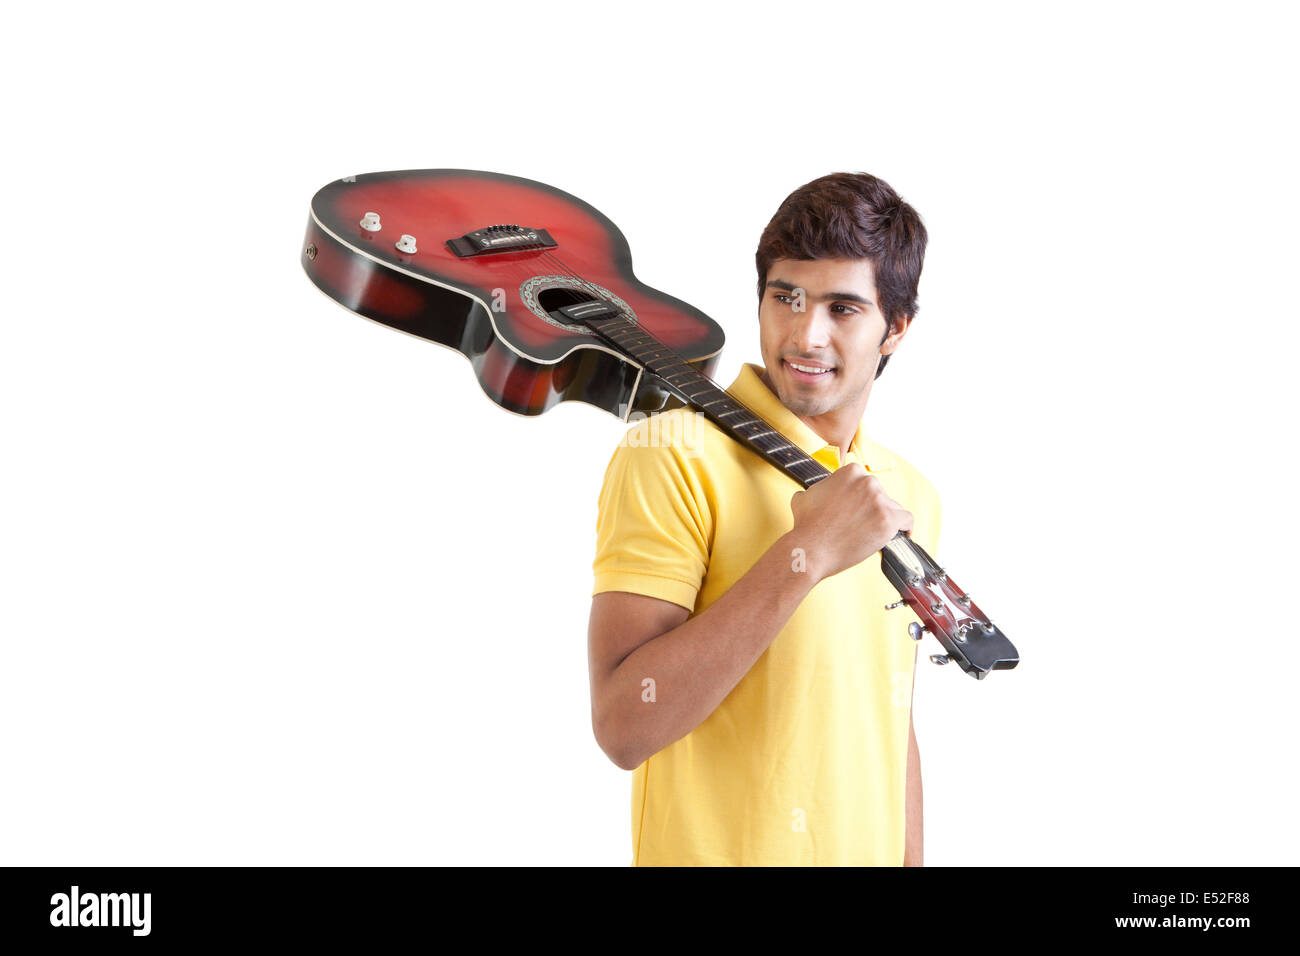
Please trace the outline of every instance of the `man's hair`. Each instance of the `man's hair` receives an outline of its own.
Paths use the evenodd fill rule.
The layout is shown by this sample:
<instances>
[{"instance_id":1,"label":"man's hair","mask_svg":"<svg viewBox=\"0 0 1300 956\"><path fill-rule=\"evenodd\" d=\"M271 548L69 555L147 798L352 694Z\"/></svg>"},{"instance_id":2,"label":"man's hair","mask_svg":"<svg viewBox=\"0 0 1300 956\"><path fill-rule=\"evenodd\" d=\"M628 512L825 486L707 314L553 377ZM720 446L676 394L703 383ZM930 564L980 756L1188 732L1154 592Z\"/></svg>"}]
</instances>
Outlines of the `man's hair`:
<instances>
[{"instance_id":1,"label":"man's hair","mask_svg":"<svg viewBox=\"0 0 1300 956\"><path fill-rule=\"evenodd\" d=\"M879 299L878 306L887 320L887 336L900 318L918 313L917 293L928 235L919 214L882 179L865 173L831 173L799 187L785 199L761 235L756 254L759 302L764 298L769 267L777 259L865 258L871 260ZM877 376L882 372L891 355L882 355Z\"/></svg>"}]
</instances>

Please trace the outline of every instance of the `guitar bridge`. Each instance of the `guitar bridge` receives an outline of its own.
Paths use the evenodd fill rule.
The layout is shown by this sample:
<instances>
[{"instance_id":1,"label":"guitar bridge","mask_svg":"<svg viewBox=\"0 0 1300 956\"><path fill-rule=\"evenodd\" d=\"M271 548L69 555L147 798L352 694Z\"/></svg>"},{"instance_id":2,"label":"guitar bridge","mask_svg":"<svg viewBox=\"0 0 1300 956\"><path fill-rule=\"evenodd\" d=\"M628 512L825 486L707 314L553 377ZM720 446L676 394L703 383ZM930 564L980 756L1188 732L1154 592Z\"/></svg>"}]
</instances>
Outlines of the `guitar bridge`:
<instances>
[{"instance_id":1,"label":"guitar bridge","mask_svg":"<svg viewBox=\"0 0 1300 956\"><path fill-rule=\"evenodd\" d=\"M476 230L459 237L447 240L446 244L453 253L462 258L515 251L554 248L559 245L545 229L534 229L513 224L499 224Z\"/></svg>"}]
</instances>

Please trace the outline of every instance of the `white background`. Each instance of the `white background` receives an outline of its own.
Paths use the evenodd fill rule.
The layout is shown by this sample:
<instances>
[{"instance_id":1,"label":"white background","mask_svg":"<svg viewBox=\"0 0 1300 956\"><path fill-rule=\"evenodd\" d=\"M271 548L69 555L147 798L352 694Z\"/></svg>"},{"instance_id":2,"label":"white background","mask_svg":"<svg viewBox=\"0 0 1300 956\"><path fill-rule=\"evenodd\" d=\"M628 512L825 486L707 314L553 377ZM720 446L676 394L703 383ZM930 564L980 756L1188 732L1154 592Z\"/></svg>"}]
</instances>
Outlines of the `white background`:
<instances>
[{"instance_id":1,"label":"white background","mask_svg":"<svg viewBox=\"0 0 1300 956\"><path fill-rule=\"evenodd\" d=\"M886 179L923 214L931 235L916 324L870 400L872 435L916 464L941 491L945 517L939 557L1020 647L1024 664L980 683L921 661L915 720L923 758L928 864L1279 864L1296 862L1294 389L1296 221L1294 24L1286 5L1257 3L580 5L493 4L129 6L88 5L14 14L3 66L6 103L0 620L0 864L629 864L631 777L606 760L591 737L585 645L597 490L623 424L580 403L524 420L490 403L461 356L358 318L321 296L297 264L311 194L339 175L416 167L490 168L547 182L595 204L628 235L640 278L714 315L729 335L718 380L759 357L752 253L762 227L788 192L827 171L866 170Z\"/></svg>"}]
</instances>

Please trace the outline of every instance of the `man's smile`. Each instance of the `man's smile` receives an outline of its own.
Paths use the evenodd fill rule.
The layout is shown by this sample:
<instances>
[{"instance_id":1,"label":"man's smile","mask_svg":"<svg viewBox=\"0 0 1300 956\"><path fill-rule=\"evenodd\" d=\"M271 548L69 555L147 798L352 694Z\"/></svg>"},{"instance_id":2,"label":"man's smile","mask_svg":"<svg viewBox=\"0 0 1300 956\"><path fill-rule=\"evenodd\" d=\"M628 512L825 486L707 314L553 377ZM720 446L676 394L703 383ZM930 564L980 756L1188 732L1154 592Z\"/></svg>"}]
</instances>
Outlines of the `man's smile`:
<instances>
[{"instance_id":1,"label":"man's smile","mask_svg":"<svg viewBox=\"0 0 1300 956\"><path fill-rule=\"evenodd\" d=\"M791 378L798 382L815 383L822 383L831 380L836 373L836 368L822 363L799 359L798 360L782 359L783 368Z\"/></svg>"}]
</instances>

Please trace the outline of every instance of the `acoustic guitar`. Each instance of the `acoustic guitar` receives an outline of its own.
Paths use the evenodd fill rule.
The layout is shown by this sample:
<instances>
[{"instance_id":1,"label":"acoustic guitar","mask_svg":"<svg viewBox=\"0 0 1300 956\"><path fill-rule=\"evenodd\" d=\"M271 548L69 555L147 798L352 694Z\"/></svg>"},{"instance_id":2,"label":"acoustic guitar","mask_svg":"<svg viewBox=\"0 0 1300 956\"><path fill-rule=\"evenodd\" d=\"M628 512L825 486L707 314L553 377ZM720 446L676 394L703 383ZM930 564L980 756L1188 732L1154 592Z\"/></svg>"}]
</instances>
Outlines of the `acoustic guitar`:
<instances>
[{"instance_id":1,"label":"acoustic guitar","mask_svg":"<svg viewBox=\"0 0 1300 956\"><path fill-rule=\"evenodd\" d=\"M699 309L640 282L633 273L629 243L615 224L589 204L559 189L527 179L486 171L434 169L385 172L345 177L323 187L313 197L301 262L312 282L329 297L363 317L454 349L469 359L482 390L501 407L523 415L539 415L563 400L584 401L624 419L688 405L806 489L831 473L710 379L725 340L721 327ZM962 589L903 531L881 551L882 570L901 596L890 608L909 607L919 620L908 625L913 640L933 633L945 651L930 657L936 663L954 662L975 678L1018 664L1017 650Z\"/></svg>"}]
</instances>

